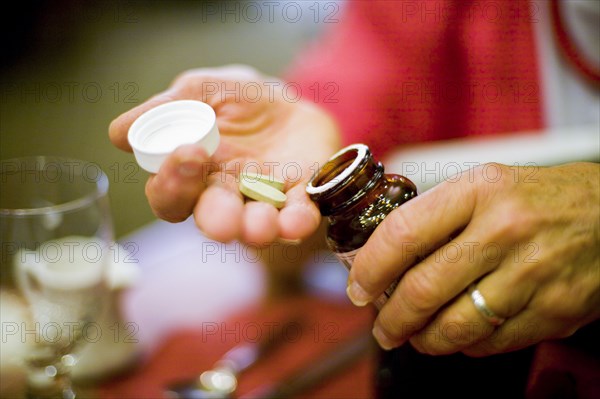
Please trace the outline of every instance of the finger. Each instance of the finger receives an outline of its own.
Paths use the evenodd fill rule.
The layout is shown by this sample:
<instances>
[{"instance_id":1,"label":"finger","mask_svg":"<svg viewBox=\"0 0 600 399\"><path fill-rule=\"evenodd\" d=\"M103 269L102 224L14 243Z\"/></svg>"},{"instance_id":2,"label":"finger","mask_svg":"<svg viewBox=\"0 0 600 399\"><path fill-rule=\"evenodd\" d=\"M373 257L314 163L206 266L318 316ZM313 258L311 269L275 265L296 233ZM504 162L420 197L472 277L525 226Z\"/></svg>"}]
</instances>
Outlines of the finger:
<instances>
[{"instance_id":1,"label":"finger","mask_svg":"<svg viewBox=\"0 0 600 399\"><path fill-rule=\"evenodd\" d=\"M374 300L399 276L419 258L423 257L448 240L450 236L466 226L470 219L475 205L475 198L472 184L464 180L456 183L443 183L402 205L390 213L377 228L357 255L349 276L349 294L354 303L361 304Z\"/></svg>"},{"instance_id":2,"label":"finger","mask_svg":"<svg viewBox=\"0 0 600 399\"><path fill-rule=\"evenodd\" d=\"M538 279L534 276L539 273L539 265L537 259L529 257L521 259L516 256L522 249L518 246L509 247L505 250L500 250L499 246L492 252L486 250L493 247L489 242L480 252L480 256L489 263L502 257L501 264L491 273L482 278L476 285L476 289L480 292L484 299L488 308L501 318L511 317L524 309L535 293ZM410 341L423 352L440 354L457 352L485 338L494 331L489 328L490 321L485 318L475 306L470 294L466 292L440 311L425 330L415 335ZM456 335L438 334L438 339L431 339L437 335L430 332L442 332L449 327L457 331L466 332Z\"/></svg>"},{"instance_id":3,"label":"finger","mask_svg":"<svg viewBox=\"0 0 600 399\"><path fill-rule=\"evenodd\" d=\"M410 341L416 349L424 353L435 354L448 354L457 352L476 344L492 335L497 328L475 307L469 291L461 295L450 305L442 310L426 328L413 336ZM521 312L527 305L535 293L536 283L530 279L522 279L523 273L515 273L515 269L522 265L510 265L506 267L501 267L478 282L476 287L484 298L487 307L496 315L501 318L508 319Z\"/></svg>"},{"instance_id":4,"label":"finger","mask_svg":"<svg viewBox=\"0 0 600 399\"><path fill-rule=\"evenodd\" d=\"M130 127L137 118L145 112L157 106L178 99L174 90L168 90L159 94L158 94L141 104L122 114L110 123L109 128L109 138L114 145L122 150L132 152L131 147L128 141L127 134Z\"/></svg>"},{"instance_id":5,"label":"finger","mask_svg":"<svg viewBox=\"0 0 600 399\"><path fill-rule=\"evenodd\" d=\"M531 309L526 309L513 318L509 319L486 338L462 350L464 354L474 357L480 357L522 349L538 343L545 339L560 338L570 335L564 333L564 320L558 319L544 319L542 323L539 314Z\"/></svg>"},{"instance_id":6,"label":"finger","mask_svg":"<svg viewBox=\"0 0 600 399\"><path fill-rule=\"evenodd\" d=\"M457 237L444 245L407 271L402 277L392 296L381 310L376 321L374 332L383 346L390 347L399 346L417 332L427 325L439 310L464 292L472 283L505 263L506 267L500 273L501 278L517 283L512 276L525 276L528 269L521 267L521 271L513 272L514 257L509 256L517 253L512 248L513 237L504 233L504 229L500 228L497 232L488 227L490 222L487 217L473 222ZM491 241L484 244L479 242L478 238L487 236ZM517 268L522 264L516 263Z\"/></svg>"},{"instance_id":7,"label":"finger","mask_svg":"<svg viewBox=\"0 0 600 399\"><path fill-rule=\"evenodd\" d=\"M244 202L238 188L237 176L224 173L216 173L208 177L208 186L199 200L194 209L194 216L196 224L208 237L221 242L227 242L241 238L242 232L244 208Z\"/></svg>"},{"instance_id":8,"label":"finger","mask_svg":"<svg viewBox=\"0 0 600 399\"><path fill-rule=\"evenodd\" d=\"M258 246L262 246L274 241L278 234L278 222L277 224L278 213L277 209L272 205L264 202L254 201L250 201L245 204L244 211L244 217L242 229L242 237L245 243L252 243Z\"/></svg>"},{"instance_id":9,"label":"finger","mask_svg":"<svg viewBox=\"0 0 600 399\"><path fill-rule=\"evenodd\" d=\"M306 192L304 183L300 183L292 187L286 191L287 199L285 206L279 213L279 230L281 238L293 240L303 239L309 236L317 230L320 224L321 218L319 211Z\"/></svg>"},{"instance_id":10,"label":"finger","mask_svg":"<svg viewBox=\"0 0 600 399\"><path fill-rule=\"evenodd\" d=\"M161 167L158 174L150 177L146 185L146 195L150 205L155 214L162 219L172 222L179 222L185 220L191 213L201 192L205 189L209 170L209 158L204 149L196 145L184 145L176 149L165 161Z\"/></svg>"}]
</instances>

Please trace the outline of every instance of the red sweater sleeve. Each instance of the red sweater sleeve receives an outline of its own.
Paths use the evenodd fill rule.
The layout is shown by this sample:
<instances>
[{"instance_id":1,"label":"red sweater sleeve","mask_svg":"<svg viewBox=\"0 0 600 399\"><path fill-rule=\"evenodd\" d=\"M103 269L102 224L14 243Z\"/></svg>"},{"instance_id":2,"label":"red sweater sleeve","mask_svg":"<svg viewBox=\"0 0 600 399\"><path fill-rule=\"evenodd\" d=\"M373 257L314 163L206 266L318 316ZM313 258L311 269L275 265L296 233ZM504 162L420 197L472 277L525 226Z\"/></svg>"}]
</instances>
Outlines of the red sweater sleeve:
<instances>
[{"instance_id":1,"label":"red sweater sleeve","mask_svg":"<svg viewBox=\"0 0 600 399\"><path fill-rule=\"evenodd\" d=\"M317 102L333 114L341 126L345 144L364 141L376 154L381 155L389 148L407 143L537 129L542 127L542 105L532 25L536 18L530 11L528 2L516 1L475 2L444 0L435 1L347 1L337 23L331 24L323 37L303 54L291 67L286 78L301 88L303 98Z\"/></svg>"}]
</instances>

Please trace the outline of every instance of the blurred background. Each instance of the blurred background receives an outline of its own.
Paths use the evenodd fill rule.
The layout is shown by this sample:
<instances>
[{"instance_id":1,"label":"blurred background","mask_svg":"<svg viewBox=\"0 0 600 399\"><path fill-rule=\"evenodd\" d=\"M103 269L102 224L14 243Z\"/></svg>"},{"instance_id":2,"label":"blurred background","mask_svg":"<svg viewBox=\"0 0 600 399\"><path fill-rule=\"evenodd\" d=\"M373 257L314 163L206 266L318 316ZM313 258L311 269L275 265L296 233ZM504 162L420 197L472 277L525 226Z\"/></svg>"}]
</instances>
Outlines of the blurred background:
<instances>
[{"instance_id":1,"label":"blurred background","mask_svg":"<svg viewBox=\"0 0 600 399\"><path fill-rule=\"evenodd\" d=\"M144 197L144 186L147 174L136 165L133 155L119 151L110 144L107 133L111 120L167 87L177 74L187 69L235 63L249 64L268 74L280 75L293 59L295 54L326 28L324 14L334 12L340 1L315 2L297 1L276 1L270 6L254 1L107 1L89 2L73 0L42 1L25 0L12 3L12 10L3 12L0 25L2 45L0 93L0 159L31 155L57 155L81 159L97 163L107 174L111 183L110 194L117 238L155 219Z\"/></svg>"},{"instance_id":2,"label":"blurred background","mask_svg":"<svg viewBox=\"0 0 600 399\"><path fill-rule=\"evenodd\" d=\"M335 338L349 335L343 328L364 324L370 334L371 309L349 307L345 294L346 272L328 252L318 252L315 243L308 243L310 259L286 255L286 246L278 245L274 254L238 261L239 243L219 247L202 237L192 222L173 225L161 221L135 232L155 219L143 194L147 173L138 167L133 156L114 148L108 138L108 126L113 119L166 88L179 73L188 69L236 63L248 64L269 75L282 75L298 53L337 21L344 0L308 1L232 1L138 0L132 1L20 0L0 14L2 53L0 60L0 159L34 155L55 155L95 162L108 174L116 237L136 245L135 263L143 264L143 273L132 278L139 286L118 299L123 305L125 326L135 326L135 335L145 347L163 343L161 339L182 326L203 327L202 323L226 320L236 310L256 304L264 295L264 286L278 287L306 269L303 282L311 292L319 293L321 302L300 302L300 309L322 323L317 326L342 328ZM417 182L427 183L424 189L441 180L435 174L431 179L409 174L403 165L421 165L420 172L431 175L431 165L465 165L469 162L503 161L508 164L532 162L539 165L572 160L574 156L598 161L597 126L585 130L582 141L563 135L543 145L526 137L515 141L489 142L484 148L477 143L442 144L398 153L386 165L386 170L399 172ZM134 392L140 398L138 389L176 377L210 365L231 342L215 339L207 344L194 335L175 336L153 362L164 367L147 368L152 375L142 372L117 384L114 392ZM305 335L309 342L291 355L283 352L281 359L301 360L303 350L318 355L326 339ZM361 379L352 374L350 380L369 389L374 371L365 363L359 371ZM268 265L269 277L264 276L263 259L280 267ZM275 293L289 294L291 282ZM333 386L331 392L341 397L339 387ZM101 363L88 356L94 367Z\"/></svg>"}]
</instances>

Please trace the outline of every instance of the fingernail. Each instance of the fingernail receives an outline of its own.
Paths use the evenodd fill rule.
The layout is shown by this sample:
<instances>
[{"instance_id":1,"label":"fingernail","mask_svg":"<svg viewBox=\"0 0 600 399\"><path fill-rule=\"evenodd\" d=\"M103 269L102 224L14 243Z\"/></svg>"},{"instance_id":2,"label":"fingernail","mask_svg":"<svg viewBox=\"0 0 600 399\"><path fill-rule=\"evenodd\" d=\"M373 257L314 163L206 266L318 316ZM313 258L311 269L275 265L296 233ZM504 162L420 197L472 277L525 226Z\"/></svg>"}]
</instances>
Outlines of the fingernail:
<instances>
[{"instance_id":1,"label":"fingernail","mask_svg":"<svg viewBox=\"0 0 600 399\"><path fill-rule=\"evenodd\" d=\"M191 161L185 161L178 166L178 172L181 176L186 177L194 177L198 175L199 175L201 167L198 163Z\"/></svg>"},{"instance_id":2,"label":"fingernail","mask_svg":"<svg viewBox=\"0 0 600 399\"><path fill-rule=\"evenodd\" d=\"M348 284L346 291L347 295L353 304L357 306L363 306L367 305L370 301L370 295L354 280L349 286Z\"/></svg>"},{"instance_id":3,"label":"fingernail","mask_svg":"<svg viewBox=\"0 0 600 399\"><path fill-rule=\"evenodd\" d=\"M390 350L392 349L396 346L387 336L381 329L379 326L375 326L372 331L372 333L374 337L382 349L386 350Z\"/></svg>"}]
</instances>

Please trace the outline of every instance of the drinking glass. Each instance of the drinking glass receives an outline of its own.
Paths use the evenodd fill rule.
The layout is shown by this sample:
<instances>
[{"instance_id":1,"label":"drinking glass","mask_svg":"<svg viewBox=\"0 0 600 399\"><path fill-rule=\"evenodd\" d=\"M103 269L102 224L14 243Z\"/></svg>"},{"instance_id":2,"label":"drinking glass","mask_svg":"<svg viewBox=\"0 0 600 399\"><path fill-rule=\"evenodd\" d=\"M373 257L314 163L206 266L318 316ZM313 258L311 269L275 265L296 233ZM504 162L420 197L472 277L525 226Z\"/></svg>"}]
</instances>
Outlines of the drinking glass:
<instances>
[{"instance_id":1,"label":"drinking glass","mask_svg":"<svg viewBox=\"0 0 600 399\"><path fill-rule=\"evenodd\" d=\"M107 194L108 178L96 164L74 159L44 156L11 159L0 162L0 225L1 243L0 266L0 297L2 308L3 349L19 355L27 368L27 398L76 398L76 393L70 383L69 370L76 362L78 349L87 342L93 342L102 332L96 321L104 310L110 294L107 282L107 269L114 243L112 224Z\"/></svg>"}]
</instances>

